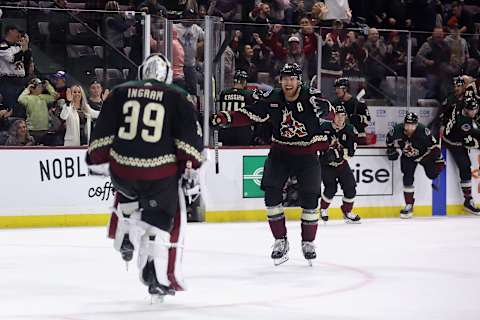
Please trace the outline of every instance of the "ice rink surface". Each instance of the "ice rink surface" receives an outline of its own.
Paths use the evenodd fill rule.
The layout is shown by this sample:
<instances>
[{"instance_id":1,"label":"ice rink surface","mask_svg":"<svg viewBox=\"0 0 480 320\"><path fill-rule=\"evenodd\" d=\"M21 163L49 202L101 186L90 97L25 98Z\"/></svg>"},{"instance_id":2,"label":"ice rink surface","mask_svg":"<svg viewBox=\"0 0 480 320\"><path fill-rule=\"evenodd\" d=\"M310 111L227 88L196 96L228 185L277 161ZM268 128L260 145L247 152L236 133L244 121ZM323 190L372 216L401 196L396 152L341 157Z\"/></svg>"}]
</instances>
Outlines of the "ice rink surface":
<instances>
[{"instance_id":1,"label":"ice rink surface","mask_svg":"<svg viewBox=\"0 0 480 320\"><path fill-rule=\"evenodd\" d=\"M288 227L290 246L290 260L281 266L274 267L269 257L272 241L267 223L203 224L188 224L187 249L184 256L184 270L189 287L188 291L166 298L164 303L151 304L145 287L139 282L136 265L132 263L128 272L118 253L113 250L111 241L105 238L105 228L83 228L16 230L0 230L0 319L128 320L151 319L309 319L355 320L392 319L449 319L480 320L480 217L453 217L449 218L420 218L404 221L396 219L366 220L360 225L347 225L340 221L334 221L326 225L320 225L316 241L318 258L313 267L309 267L301 255L299 222L289 222Z\"/></svg>"}]
</instances>

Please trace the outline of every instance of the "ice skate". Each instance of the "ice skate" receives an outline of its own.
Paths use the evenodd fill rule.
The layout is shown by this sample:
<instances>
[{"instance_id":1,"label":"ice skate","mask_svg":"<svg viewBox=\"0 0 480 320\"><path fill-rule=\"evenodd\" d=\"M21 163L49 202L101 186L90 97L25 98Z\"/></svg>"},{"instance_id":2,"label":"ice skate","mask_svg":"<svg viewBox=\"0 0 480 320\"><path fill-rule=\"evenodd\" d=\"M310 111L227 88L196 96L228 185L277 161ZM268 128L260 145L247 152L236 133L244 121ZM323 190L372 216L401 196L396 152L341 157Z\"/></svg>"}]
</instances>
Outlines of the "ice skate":
<instances>
[{"instance_id":1,"label":"ice skate","mask_svg":"<svg viewBox=\"0 0 480 320\"><path fill-rule=\"evenodd\" d=\"M312 265L312 260L315 259L316 259L316 255L315 246L313 242L307 241L302 241L302 251L305 258L308 262L311 267Z\"/></svg>"},{"instance_id":2,"label":"ice skate","mask_svg":"<svg viewBox=\"0 0 480 320\"><path fill-rule=\"evenodd\" d=\"M344 214L344 219L347 224L360 224L361 222L361 217L358 215L352 212L347 212L349 213Z\"/></svg>"},{"instance_id":3,"label":"ice skate","mask_svg":"<svg viewBox=\"0 0 480 320\"><path fill-rule=\"evenodd\" d=\"M127 263L131 261L133 257L134 249L134 247L132 243L129 238L129 235L127 234L125 235L120 248L120 252L123 260L127 262Z\"/></svg>"},{"instance_id":4,"label":"ice skate","mask_svg":"<svg viewBox=\"0 0 480 320\"><path fill-rule=\"evenodd\" d=\"M276 239L273 248L272 252L271 257L274 261L274 265L277 266L285 262L289 259L288 254L289 248L289 244L287 238L282 238L284 239Z\"/></svg>"},{"instance_id":5,"label":"ice skate","mask_svg":"<svg viewBox=\"0 0 480 320\"><path fill-rule=\"evenodd\" d=\"M465 200L464 204L464 208L465 212L475 215L480 216L480 209L476 207L474 202L472 198L468 200Z\"/></svg>"},{"instance_id":6,"label":"ice skate","mask_svg":"<svg viewBox=\"0 0 480 320\"><path fill-rule=\"evenodd\" d=\"M403 219L408 219L412 218L413 214L413 205L411 204L406 204L404 208L400 211L400 218Z\"/></svg>"},{"instance_id":7,"label":"ice skate","mask_svg":"<svg viewBox=\"0 0 480 320\"><path fill-rule=\"evenodd\" d=\"M327 209L321 209L320 212L320 217L325 223L329 220L328 211Z\"/></svg>"}]
</instances>

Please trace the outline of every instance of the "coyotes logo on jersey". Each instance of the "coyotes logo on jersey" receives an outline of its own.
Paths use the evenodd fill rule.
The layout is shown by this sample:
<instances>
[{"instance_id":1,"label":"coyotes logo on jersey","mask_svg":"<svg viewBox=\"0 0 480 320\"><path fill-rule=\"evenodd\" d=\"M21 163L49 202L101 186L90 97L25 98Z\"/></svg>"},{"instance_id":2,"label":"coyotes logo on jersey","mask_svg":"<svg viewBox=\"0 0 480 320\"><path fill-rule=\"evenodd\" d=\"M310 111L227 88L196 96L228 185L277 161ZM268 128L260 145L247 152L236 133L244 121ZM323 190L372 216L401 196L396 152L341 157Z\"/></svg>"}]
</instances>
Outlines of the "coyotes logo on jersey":
<instances>
[{"instance_id":1,"label":"coyotes logo on jersey","mask_svg":"<svg viewBox=\"0 0 480 320\"><path fill-rule=\"evenodd\" d=\"M418 149L414 148L412 144L410 142L406 142L404 148L403 147L403 152L406 157L415 157L419 155L420 153Z\"/></svg>"},{"instance_id":2,"label":"coyotes logo on jersey","mask_svg":"<svg viewBox=\"0 0 480 320\"><path fill-rule=\"evenodd\" d=\"M304 124L294 119L291 111L284 111L283 114L283 120L281 124L280 133L282 137L288 138L292 138L296 136L300 137L300 138L304 137L308 135Z\"/></svg>"}]
</instances>

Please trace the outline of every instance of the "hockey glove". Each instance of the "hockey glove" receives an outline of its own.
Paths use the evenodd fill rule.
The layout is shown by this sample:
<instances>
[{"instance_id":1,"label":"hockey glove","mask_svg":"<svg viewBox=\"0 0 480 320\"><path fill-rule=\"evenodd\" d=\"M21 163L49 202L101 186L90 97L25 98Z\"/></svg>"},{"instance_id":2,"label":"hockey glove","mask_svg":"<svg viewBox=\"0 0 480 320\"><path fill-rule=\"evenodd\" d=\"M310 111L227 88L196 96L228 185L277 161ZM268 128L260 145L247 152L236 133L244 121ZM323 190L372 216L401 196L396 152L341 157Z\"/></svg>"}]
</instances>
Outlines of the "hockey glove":
<instances>
[{"instance_id":1,"label":"hockey glove","mask_svg":"<svg viewBox=\"0 0 480 320\"><path fill-rule=\"evenodd\" d=\"M105 164L89 165L88 166L89 175L96 176L110 177L109 163L103 163Z\"/></svg>"},{"instance_id":2,"label":"hockey glove","mask_svg":"<svg viewBox=\"0 0 480 320\"><path fill-rule=\"evenodd\" d=\"M442 159L437 159L435 162L435 168L436 176L438 176L444 168L445 166L445 161Z\"/></svg>"},{"instance_id":3,"label":"hockey glove","mask_svg":"<svg viewBox=\"0 0 480 320\"><path fill-rule=\"evenodd\" d=\"M328 163L334 162L338 160L339 156L338 150L337 150L330 148L320 157L321 163L326 164L330 164Z\"/></svg>"},{"instance_id":4,"label":"hockey glove","mask_svg":"<svg viewBox=\"0 0 480 320\"><path fill-rule=\"evenodd\" d=\"M394 161L398 159L399 157L399 152L394 148L388 148L387 151L387 155L389 160Z\"/></svg>"},{"instance_id":5,"label":"hockey glove","mask_svg":"<svg viewBox=\"0 0 480 320\"><path fill-rule=\"evenodd\" d=\"M224 111L217 113L212 115L211 120L211 124L214 128L221 127L227 127L231 122L231 118L228 112L222 112Z\"/></svg>"}]
</instances>

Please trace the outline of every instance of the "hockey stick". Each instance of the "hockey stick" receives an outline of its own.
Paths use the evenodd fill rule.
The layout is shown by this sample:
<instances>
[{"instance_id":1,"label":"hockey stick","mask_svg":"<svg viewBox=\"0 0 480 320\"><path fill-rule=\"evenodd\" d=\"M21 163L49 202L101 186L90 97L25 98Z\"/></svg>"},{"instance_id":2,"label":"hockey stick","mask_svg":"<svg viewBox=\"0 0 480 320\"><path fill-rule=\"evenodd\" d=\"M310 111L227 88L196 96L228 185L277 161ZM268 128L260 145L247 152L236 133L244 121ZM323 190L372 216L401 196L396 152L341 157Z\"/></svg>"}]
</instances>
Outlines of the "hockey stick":
<instances>
[{"instance_id":1,"label":"hockey stick","mask_svg":"<svg viewBox=\"0 0 480 320\"><path fill-rule=\"evenodd\" d=\"M317 75L314 75L310 81L310 87L314 87L315 82L317 81Z\"/></svg>"},{"instance_id":2,"label":"hockey stick","mask_svg":"<svg viewBox=\"0 0 480 320\"><path fill-rule=\"evenodd\" d=\"M215 155L215 173L219 175L219 140L218 142L219 136L219 131L218 127L214 127L213 130L214 153ZM216 93L215 79L212 75L212 96L215 97ZM213 109L217 112L216 108L216 104L214 102L214 106Z\"/></svg>"}]
</instances>

